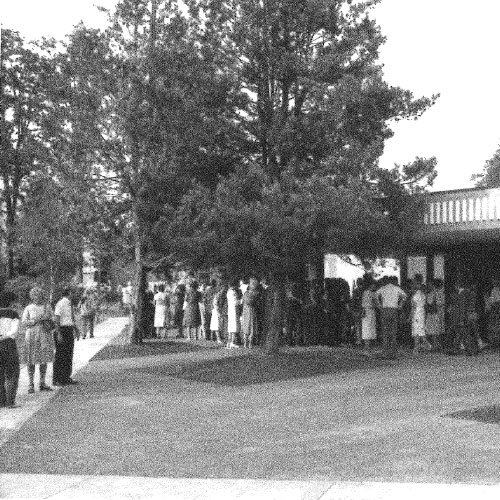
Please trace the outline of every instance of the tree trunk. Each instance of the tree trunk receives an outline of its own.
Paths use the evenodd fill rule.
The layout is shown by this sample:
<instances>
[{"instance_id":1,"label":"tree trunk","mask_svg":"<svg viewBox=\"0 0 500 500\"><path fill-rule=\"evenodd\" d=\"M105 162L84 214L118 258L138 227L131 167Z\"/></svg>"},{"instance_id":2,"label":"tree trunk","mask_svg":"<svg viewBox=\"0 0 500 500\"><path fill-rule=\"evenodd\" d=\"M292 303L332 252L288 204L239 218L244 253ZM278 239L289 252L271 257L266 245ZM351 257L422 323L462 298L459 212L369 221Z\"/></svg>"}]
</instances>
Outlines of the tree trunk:
<instances>
[{"instance_id":1,"label":"tree trunk","mask_svg":"<svg viewBox=\"0 0 500 500\"><path fill-rule=\"evenodd\" d=\"M274 355L278 353L282 336L284 322L286 293L285 295L285 276L272 276L270 280L270 286L267 292L265 330L265 353L269 355Z\"/></svg>"},{"instance_id":2,"label":"tree trunk","mask_svg":"<svg viewBox=\"0 0 500 500\"><path fill-rule=\"evenodd\" d=\"M132 312L132 323L130 326L131 335L130 340L132 344L141 344L144 335L145 321L144 307L145 303L145 294L147 286L147 271L144 261L146 252L145 243L145 236L144 225L136 211L135 218L135 277L134 282L135 294Z\"/></svg>"}]
</instances>

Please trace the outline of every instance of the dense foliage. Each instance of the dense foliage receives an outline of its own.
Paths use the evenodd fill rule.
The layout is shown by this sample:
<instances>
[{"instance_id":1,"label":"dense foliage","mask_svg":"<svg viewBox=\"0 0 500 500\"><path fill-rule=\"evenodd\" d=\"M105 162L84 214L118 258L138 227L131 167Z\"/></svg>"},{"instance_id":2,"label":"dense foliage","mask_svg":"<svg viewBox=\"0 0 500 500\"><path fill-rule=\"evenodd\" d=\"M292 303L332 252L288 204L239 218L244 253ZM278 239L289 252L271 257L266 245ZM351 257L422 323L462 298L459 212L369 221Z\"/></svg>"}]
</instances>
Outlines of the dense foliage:
<instances>
[{"instance_id":1,"label":"dense foliage","mask_svg":"<svg viewBox=\"0 0 500 500\"><path fill-rule=\"evenodd\" d=\"M147 270L180 264L196 270L222 266L229 275L255 274L268 277L276 291L273 325L278 325L285 278L300 277L306 263L315 261L326 249L372 255L400 244L410 229L408 193L425 188L435 177L435 159L419 159L388 171L377 166L385 140L392 136L391 121L417 118L432 105L437 96L415 99L410 91L388 85L376 58L384 39L370 13L375 1L321 0L189 0L181 3L162 0L119 0L104 32L79 25L62 45L46 40L29 49L15 33L3 30L2 69L8 75L2 84L2 166L10 278L16 273L14 253L18 251L18 270L44 274L44 262L59 263L48 279L54 280L77 263L75 248L91 247L98 262L134 258L137 290L137 312L132 341L141 341L142 299ZM18 216L23 220L22 231L16 230Z\"/></svg>"}]
</instances>

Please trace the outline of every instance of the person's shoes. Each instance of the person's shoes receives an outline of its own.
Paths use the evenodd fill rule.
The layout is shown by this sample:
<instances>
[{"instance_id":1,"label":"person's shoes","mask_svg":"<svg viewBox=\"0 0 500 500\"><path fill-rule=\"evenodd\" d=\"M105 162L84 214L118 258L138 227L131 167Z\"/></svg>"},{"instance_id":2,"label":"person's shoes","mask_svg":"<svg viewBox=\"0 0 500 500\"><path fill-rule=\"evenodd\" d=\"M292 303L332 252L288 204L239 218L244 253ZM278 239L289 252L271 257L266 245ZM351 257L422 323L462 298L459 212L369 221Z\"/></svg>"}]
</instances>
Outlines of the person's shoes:
<instances>
[{"instance_id":1,"label":"person's shoes","mask_svg":"<svg viewBox=\"0 0 500 500\"><path fill-rule=\"evenodd\" d=\"M65 385L66 384L64 384L60 382L53 382L52 385L56 387L61 387Z\"/></svg>"},{"instance_id":2,"label":"person's shoes","mask_svg":"<svg viewBox=\"0 0 500 500\"><path fill-rule=\"evenodd\" d=\"M65 385L77 385L78 383L78 382L72 379L69 379L66 383Z\"/></svg>"},{"instance_id":3,"label":"person's shoes","mask_svg":"<svg viewBox=\"0 0 500 500\"><path fill-rule=\"evenodd\" d=\"M41 384L39 387L40 391L49 391L47 392L53 391L52 387L49 386L45 384Z\"/></svg>"},{"instance_id":4,"label":"person's shoes","mask_svg":"<svg viewBox=\"0 0 500 500\"><path fill-rule=\"evenodd\" d=\"M89 338L94 338L94 335L90 335Z\"/></svg>"},{"instance_id":5,"label":"person's shoes","mask_svg":"<svg viewBox=\"0 0 500 500\"><path fill-rule=\"evenodd\" d=\"M31 385L28 390L28 392L27 390L28 394L34 394L35 392L34 386L32 385Z\"/></svg>"}]
</instances>

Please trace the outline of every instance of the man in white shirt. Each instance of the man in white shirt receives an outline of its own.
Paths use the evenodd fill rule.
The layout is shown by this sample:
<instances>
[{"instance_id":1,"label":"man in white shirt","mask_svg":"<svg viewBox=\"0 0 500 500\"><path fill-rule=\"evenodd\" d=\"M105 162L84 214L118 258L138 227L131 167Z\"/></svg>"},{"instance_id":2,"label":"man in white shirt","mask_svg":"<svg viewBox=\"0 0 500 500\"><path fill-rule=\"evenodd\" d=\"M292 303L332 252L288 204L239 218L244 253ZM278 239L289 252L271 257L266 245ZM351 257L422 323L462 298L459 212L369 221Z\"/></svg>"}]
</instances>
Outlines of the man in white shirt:
<instances>
[{"instance_id":1,"label":"man in white shirt","mask_svg":"<svg viewBox=\"0 0 500 500\"><path fill-rule=\"evenodd\" d=\"M392 276L384 278L385 283L376 293L376 302L380 309L381 328L382 334L384 352L386 356L393 357L396 355L397 343L397 337L399 317L399 311L407 296L405 292L399 287L397 277Z\"/></svg>"},{"instance_id":2,"label":"man in white shirt","mask_svg":"<svg viewBox=\"0 0 500 500\"><path fill-rule=\"evenodd\" d=\"M63 297L56 303L54 314L57 327L56 331L55 346L56 344L55 359L53 365L53 386L59 386L77 383L71 379L75 332L76 328L74 316L73 305L71 301L71 290L66 288L63 292Z\"/></svg>"},{"instance_id":3,"label":"man in white shirt","mask_svg":"<svg viewBox=\"0 0 500 500\"><path fill-rule=\"evenodd\" d=\"M19 358L16 343L19 325L19 317L16 311L10 308L10 298L8 294L2 293L0 297L0 407L15 408L19 407L15 403L18 385L20 371Z\"/></svg>"}]
</instances>

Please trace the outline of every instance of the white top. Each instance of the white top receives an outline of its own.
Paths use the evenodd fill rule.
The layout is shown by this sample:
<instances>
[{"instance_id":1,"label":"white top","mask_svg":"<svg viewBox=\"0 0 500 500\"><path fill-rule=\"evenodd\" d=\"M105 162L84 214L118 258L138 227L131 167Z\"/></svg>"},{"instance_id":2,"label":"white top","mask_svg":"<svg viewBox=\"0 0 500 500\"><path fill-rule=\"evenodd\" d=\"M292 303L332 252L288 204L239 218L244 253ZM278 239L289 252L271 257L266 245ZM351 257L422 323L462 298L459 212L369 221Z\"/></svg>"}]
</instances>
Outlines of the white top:
<instances>
[{"instance_id":1,"label":"white top","mask_svg":"<svg viewBox=\"0 0 500 500\"><path fill-rule=\"evenodd\" d=\"M422 290L417 290L413 295L411 300L413 308L424 309L425 307L426 301L426 297Z\"/></svg>"},{"instance_id":2,"label":"white top","mask_svg":"<svg viewBox=\"0 0 500 500\"><path fill-rule=\"evenodd\" d=\"M64 297L56 303L54 314L60 318L60 326L74 326L73 316L71 303L68 297Z\"/></svg>"},{"instance_id":3,"label":"white top","mask_svg":"<svg viewBox=\"0 0 500 500\"><path fill-rule=\"evenodd\" d=\"M122 300L123 304L132 304L133 300L133 286L127 286L122 289Z\"/></svg>"},{"instance_id":4,"label":"white top","mask_svg":"<svg viewBox=\"0 0 500 500\"><path fill-rule=\"evenodd\" d=\"M0 340L6 338L10 338L15 339L17 336L20 322L19 319L8 318L2 317L0 320Z\"/></svg>"},{"instance_id":5,"label":"white top","mask_svg":"<svg viewBox=\"0 0 500 500\"><path fill-rule=\"evenodd\" d=\"M166 292L157 292L154 296L154 302L157 307L165 307L166 305L166 300L167 296Z\"/></svg>"},{"instance_id":6,"label":"white top","mask_svg":"<svg viewBox=\"0 0 500 500\"><path fill-rule=\"evenodd\" d=\"M398 308L401 301L407 298L406 294L399 286L389 283L380 288L376 293L377 302L381 307L386 308Z\"/></svg>"}]
</instances>

